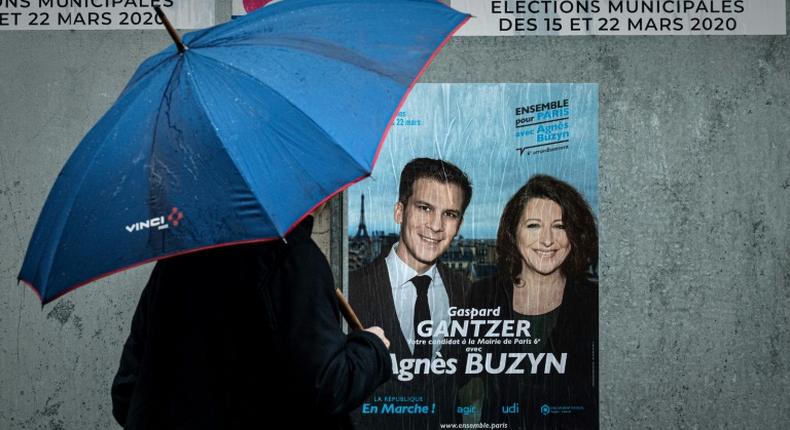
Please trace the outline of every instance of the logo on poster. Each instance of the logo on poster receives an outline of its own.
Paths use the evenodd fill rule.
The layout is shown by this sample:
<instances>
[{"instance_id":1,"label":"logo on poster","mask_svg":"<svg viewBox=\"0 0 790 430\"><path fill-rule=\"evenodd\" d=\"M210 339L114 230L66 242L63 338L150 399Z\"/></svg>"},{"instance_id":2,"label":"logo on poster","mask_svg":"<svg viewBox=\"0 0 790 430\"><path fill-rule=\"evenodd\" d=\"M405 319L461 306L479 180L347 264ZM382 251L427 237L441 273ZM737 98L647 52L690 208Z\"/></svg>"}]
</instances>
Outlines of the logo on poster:
<instances>
[{"instance_id":1,"label":"logo on poster","mask_svg":"<svg viewBox=\"0 0 790 430\"><path fill-rule=\"evenodd\" d=\"M549 405L545 404L541 406L540 410L541 414L545 416L549 414L550 413L550 409Z\"/></svg>"}]
</instances>

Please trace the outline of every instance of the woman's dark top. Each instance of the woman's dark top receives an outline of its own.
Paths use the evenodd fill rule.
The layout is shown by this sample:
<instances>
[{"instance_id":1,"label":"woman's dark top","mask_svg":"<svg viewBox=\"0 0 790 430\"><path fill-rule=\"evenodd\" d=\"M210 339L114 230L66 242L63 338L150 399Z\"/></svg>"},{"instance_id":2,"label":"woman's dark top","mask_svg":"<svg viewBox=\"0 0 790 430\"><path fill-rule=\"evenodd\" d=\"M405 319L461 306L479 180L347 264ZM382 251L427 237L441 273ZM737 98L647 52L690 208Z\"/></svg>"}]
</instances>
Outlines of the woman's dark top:
<instances>
[{"instance_id":1,"label":"woman's dark top","mask_svg":"<svg viewBox=\"0 0 790 430\"><path fill-rule=\"evenodd\" d=\"M470 306L478 308L501 308L501 320L530 320L530 335L533 340L541 339L537 344L490 345L485 351L494 353L496 357L504 353L532 353L536 359L539 353L553 354L559 362L562 352L567 354L564 374L560 374L552 367L550 374L544 374L545 356L540 363L537 374L530 374L531 365L527 357L520 367L526 370L525 374L517 375L507 374L485 375L485 398L483 403L481 421L491 423L507 422L510 429L598 429L598 296L597 281L567 282L561 305L547 314L531 316L518 314L512 309L513 286L510 280L498 275L473 284L467 302ZM518 402L518 413L512 406Z\"/></svg>"}]
</instances>

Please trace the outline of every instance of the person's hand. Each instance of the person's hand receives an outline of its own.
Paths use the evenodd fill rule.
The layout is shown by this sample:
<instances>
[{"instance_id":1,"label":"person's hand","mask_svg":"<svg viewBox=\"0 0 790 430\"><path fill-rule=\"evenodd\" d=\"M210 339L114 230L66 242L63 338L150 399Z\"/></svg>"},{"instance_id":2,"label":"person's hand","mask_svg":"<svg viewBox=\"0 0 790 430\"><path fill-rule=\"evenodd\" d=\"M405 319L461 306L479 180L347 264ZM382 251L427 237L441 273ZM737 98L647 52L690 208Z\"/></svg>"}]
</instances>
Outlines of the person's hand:
<instances>
[{"instance_id":1,"label":"person's hand","mask_svg":"<svg viewBox=\"0 0 790 430\"><path fill-rule=\"evenodd\" d=\"M390 345L390 341L386 337L382 328L378 326L374 326L366 328L363 330L373 334L380 338L388 350Z\"/></svg>"}]
</instances>

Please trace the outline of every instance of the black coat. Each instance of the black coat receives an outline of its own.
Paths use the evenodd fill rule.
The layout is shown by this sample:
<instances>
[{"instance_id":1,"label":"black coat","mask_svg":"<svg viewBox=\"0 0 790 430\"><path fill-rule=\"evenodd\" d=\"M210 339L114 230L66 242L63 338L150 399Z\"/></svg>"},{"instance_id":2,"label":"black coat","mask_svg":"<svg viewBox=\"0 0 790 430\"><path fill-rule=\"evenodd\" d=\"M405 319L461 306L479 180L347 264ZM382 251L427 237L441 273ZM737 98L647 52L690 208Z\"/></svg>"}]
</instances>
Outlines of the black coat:
<instances>
[{"instance_id":1,"label":"black coat","mask_svg":"<svg viewBox=\"0 0 790 430\"><path fill-rule=\"evenodd\" d=\"M460 417L455 412L458 386L463 369L459 368L455 375L418 375L408 381L401 381L395 376L387 383L378 388L371 397L370 403L378 406L382 404L375 399L422 397L422 403L429 405L436 404L435 412L428 415L413 415L407 414L391 415L363 414L358 409L354 414L355 423L362 429L380 430L389 429L405 430L410 429L439 429L439 423L459 422ZM391 343L390 352L396 360L409 359L413 356L403 335L394 304L385 258L380 256L368 265L350 274L349 285L349 302L364 326L380 325ZM463 308L465 301L465 292L468 282L462 275L446 268L440 261L437 268L448 295L450 307ZM444 359L456 358L460 357L460 347L444 345L440 351Z\"/></svg>"},{"instance_id":2,"label":"black coat","mask_svg":"<svg viewBox=\"0 0 790 430\"><path fill-rule=\"evenodd\" d=\"M383 343L373 334L358 331L347 336L341 330L331 271L326 259L310 237L313 217L309 217L282 241L227 247L175 257L158 262L142 295L133 319L131 333L124 347L119 369L112 386L113 413L117 421L127 429L247 429L271 427L275 416L296 428L350 428L348 412L354 409L379 385L390 378L392 372L389 355Z\"/></svg>"},{"instance_id":3,"label":"black coat","mask_svg":"<svg viewBox=\"0 0 790 430\"><path fill-rule=\"evenodd\" d=\"M565 373L510 375L503 374L486 376L486 400L484 404L482 420L486 422L508 422L511 429L598 429L598 281L588 280L581 282L567 282L555 325L548 337L543 352L552 353L559 358L562 353L568 353ZM498 275L473 284L467 300L469 306L479 308L501 308L501 320L518 319L512 308L512 282ZM522 348L516 345L501 345L490 348L493 353L520 352ZM520 403L520 414L501 414L501 408L516 402ZM542 405L547 405L557 412L573 407L571 413L541 413Z\"/></svg>"}]
</instances>

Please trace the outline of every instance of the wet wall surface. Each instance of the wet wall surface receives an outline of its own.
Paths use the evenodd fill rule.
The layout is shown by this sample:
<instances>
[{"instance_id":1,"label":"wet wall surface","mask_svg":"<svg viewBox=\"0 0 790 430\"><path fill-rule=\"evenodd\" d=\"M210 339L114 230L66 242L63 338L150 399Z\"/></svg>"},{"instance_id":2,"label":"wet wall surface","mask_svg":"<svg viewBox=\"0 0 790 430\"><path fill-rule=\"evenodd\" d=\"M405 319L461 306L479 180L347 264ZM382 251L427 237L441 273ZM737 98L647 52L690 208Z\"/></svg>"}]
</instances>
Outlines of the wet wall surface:
<instances>
[{"instance_id":1,"label":"wet wall surface","mask_svg":"<svg viewBox=\"0 0 790 430\"><path fill-rule=\"evenodd\" d=\"M436 59L421 82L599 82L600 222L601 239L600 356L601 427L606 429L725 428L782 429L790 422L790 369L786 358L790 352L790 63L790 40L787 36L697 37L474 37L453 39ZM70 293L42 309L34 292L15 282L37 215L57 174L80 139L114 101L140 61L170 43L165 31L0 31L0 317L0 429L113 429L109 390L135 306L151 267L145 266L112 276ZM229 5L217 5L220 20L229 17Z\"/></svg>"}]
</instances>

